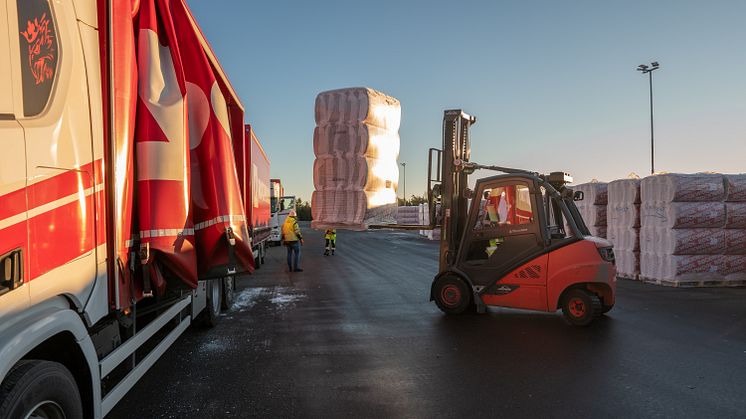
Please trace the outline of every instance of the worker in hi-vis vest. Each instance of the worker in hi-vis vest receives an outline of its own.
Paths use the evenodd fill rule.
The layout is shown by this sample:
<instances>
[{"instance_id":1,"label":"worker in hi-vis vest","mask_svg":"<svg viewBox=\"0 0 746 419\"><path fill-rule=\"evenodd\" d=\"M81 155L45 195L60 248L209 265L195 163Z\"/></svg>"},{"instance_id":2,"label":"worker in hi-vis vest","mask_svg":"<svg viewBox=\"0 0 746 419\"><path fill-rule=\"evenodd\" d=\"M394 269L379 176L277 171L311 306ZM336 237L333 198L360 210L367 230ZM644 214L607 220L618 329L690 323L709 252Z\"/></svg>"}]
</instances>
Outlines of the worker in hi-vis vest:
<instances>
[{"instance_id":1,"label":"worker in hi-vis vest","mask_svg":"<svg viewBox=\"0 0 746 419\"><path fill-rule=\"evenodd\" d=\"M324 255L326 256L330 255L334 255L336 247L336 229L326 229L324 239L325 237L325 250Z\"/></svg>"},{"instance_id":2,"label":"worker in hi-vis vest","mask_svg":"<svg viewBox=\"0 0 746 419\"><path fill-rule=\"evenodd\" d=\"M283 224L282 229L282 242L287 248L287 261L289 272L300 272L304 271L300 267L301 246L303 245L303 240L300 228L297 222L295 210L291 210Z\"/></svg>"}]
</instances>

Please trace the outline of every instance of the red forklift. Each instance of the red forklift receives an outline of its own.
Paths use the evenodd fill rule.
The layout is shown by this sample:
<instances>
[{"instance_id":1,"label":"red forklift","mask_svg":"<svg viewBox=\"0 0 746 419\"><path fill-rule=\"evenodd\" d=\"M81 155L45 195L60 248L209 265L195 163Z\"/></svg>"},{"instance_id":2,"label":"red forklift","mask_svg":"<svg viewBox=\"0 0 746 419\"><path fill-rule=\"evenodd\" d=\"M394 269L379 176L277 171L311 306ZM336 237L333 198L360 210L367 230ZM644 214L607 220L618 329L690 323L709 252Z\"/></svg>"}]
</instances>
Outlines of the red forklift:
<instances>
[{"instance_id":1,"label":"red forklift","mask_svg":"<svg viewBox=\"0 0 746 419\"><path fill-rule=\"evenodd\" d=\"M525 170L494 166L485 166L470 162L469 130L477 119L461 110L446 110L444 114L442 149L430 149L428 167L428 192L430 225L423 228L441 228L439 272L432 282L430 297L444 313L452 315L473 311L484 313L487 306L493 306L551 312L561 309L569 324L584 326L612 308L615 302L616 270L612 245L606 240L591 236L574 202L583 199L583 193L569 188L572 178L565 172L554 172L547 175ZM504 173L477 180L473 190L468 187L468 176L478 170L490 170ZM420 229L424 226L400 226Z\"/></svg>"}]
</instances>

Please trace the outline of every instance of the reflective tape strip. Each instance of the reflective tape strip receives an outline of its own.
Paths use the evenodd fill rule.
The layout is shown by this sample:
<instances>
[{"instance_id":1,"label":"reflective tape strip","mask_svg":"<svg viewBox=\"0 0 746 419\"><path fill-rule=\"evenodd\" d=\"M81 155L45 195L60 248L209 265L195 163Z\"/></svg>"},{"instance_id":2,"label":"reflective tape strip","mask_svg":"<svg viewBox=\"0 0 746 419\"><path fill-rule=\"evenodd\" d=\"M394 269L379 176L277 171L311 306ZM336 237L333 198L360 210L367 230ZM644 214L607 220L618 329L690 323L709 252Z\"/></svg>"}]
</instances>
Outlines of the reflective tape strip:
<instances>
[{"instance_id":1,"label":"reflective tape strip","mask_svg":"<svg viewBox=\"0 0 746 419\"><path fill-rule=\"evenodd\" d=\"M164 237L187 236L194 236L195 232L220 223L235 221L241 221L246 222L247 218L242 215L222 215L206 221L196 224L194 228L184 229L163 229L145 230L131 236L133 237L126 241L126 247L133 247L141 238Z\"/></svg>"},{"instance_id":2,"label":"reflective tape strip","mask_svg":"<svg viewBox=\"0 0 746 419\"><path fill-rule=\"evenodd\" d=\"M237 221L241 221L246 222L246 217L242 215L223 215L214 218L210 220L204 221L196 224L194 228L195 231L204 229L213 225L223 222Z\"/></svg>"}]
</instances>

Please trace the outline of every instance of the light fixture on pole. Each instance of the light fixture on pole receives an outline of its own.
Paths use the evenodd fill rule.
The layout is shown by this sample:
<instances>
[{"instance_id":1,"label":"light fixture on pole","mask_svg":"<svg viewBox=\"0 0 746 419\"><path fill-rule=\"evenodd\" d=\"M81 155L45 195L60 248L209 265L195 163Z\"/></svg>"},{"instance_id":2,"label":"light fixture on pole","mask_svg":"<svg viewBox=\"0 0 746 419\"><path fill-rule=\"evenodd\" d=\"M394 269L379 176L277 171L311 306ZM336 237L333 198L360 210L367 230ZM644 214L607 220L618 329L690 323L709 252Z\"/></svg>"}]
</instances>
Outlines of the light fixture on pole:
<instances>
[{"instance_id":1,"label":"light fixture on pole","mask_svg":"<svg viewBox=\"0 0 746 419\"><path fill-rule=\"evenodd\" d=\"M402 181L403 189L403 193L404 205L406 205L406 162L403 162L399 164L401 164L403 168L403 183Z\"/></svg>"},{"instance_id":2,"label":"light fixture on pole","mask_svg":"<svg viewBox=\"0 0 746 419\"><path fill-rule=\"evenodd\" d=\"M650 66L642 64L637 67L637 71L639 71L643 74L649 74L650 98L650 118L651 140L651 174L655 174L654 163L654 135L653 112L653 101L652 78L652 72L661 67L657 61L653 61Z\"/></svg>"}]
</instances>

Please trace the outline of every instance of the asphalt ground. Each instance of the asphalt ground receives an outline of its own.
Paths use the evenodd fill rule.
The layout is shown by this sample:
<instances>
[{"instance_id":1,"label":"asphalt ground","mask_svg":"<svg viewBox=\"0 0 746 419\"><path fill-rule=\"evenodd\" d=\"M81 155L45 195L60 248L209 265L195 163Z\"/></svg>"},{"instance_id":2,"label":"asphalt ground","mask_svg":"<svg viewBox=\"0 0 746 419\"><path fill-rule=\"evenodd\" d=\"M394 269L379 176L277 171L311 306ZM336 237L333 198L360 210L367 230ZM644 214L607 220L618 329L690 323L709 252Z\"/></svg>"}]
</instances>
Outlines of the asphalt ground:
<instances>
[{"instance_id":1,"label":"asphalt ground","mask_svg":"<svg viewBox=\"0 0 746 419\"><path fill-rule=\"evenodd\" d=\"M675 289L619 280L616 308L587 328L567 326L559 313L542 313L492 308L487 314L447 317L428 299L430 283L437 270L437 244L403 231L339 232L336 256L323 256L323 235L306 227L301 273L287 273L284 248L271 248L265 264L251 276L239 278L237 302L214 329L193 328L187 331L108 416L114 418L316 417L321 418L352 417L378 418L549 417L694 417L701 418L746 417L746 289Z\"/></svg>"}]
</instances>

